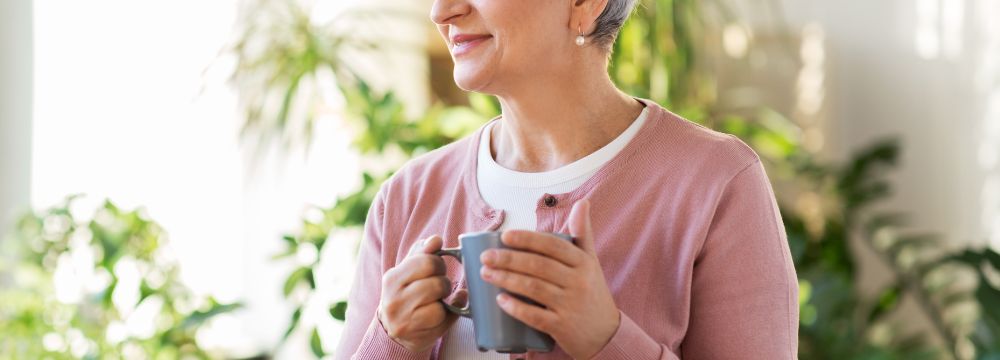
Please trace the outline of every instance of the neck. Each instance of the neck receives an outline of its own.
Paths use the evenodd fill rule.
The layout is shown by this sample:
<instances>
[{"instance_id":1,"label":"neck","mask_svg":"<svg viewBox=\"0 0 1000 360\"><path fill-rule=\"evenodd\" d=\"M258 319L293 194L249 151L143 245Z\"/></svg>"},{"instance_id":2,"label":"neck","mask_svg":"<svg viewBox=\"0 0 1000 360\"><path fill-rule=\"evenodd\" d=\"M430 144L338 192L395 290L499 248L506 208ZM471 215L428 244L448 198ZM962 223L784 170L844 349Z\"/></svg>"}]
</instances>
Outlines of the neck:
<instances>
[{"instance_id":1,"label":"neck","mask_svg":"<svg viewBox=\"0 0 1000 360\"><path fill-rule=\"evenodd\" d=\"M491 149L498 164L509 169L525 172L540 172L554 169L585 157L611 142L625 130L642 111L643 105L617 89L606 74L605 68L602 64L598 69L577 69L574 74L557 74L543 79L533 78L528 85L509 93L498 94L502 110L502 118L493 128L491 136Z\"/></svg>"}]
</instances>

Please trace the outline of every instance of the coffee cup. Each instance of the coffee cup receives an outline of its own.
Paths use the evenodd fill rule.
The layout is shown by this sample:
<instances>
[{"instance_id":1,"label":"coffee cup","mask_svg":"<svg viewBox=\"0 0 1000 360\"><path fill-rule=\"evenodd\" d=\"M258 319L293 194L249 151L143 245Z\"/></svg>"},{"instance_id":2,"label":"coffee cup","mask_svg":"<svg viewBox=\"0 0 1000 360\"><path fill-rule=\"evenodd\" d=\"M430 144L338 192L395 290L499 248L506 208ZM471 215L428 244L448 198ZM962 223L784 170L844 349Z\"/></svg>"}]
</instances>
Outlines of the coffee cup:
<instances>
[{"instance_id":1,"label":"coffee cup","mask_svg":"<svg viewBox=\"0 0 1000 360\"><path fill-rule=\"evenodd\" d=\"M468 304L464 309L442 302L448 311L472 319L477 346L480 351L494 350L500 353L523 353L528 351L547 352L553 350L554 342L549 335L532 328L504 312L496 302L496 296L507 291L482 280L480 273L482 265L480 255L488 249L508 248L501 242L501 232L476 232L459 235L460 248L441 249L435 255L453 257L463 264L468 287ZM574 241L570 235L553 233L553 235L569 241ZM509 293L519 299L531 304L537 304L529 299L513 293Z\"/></svg>"}]
</instances>

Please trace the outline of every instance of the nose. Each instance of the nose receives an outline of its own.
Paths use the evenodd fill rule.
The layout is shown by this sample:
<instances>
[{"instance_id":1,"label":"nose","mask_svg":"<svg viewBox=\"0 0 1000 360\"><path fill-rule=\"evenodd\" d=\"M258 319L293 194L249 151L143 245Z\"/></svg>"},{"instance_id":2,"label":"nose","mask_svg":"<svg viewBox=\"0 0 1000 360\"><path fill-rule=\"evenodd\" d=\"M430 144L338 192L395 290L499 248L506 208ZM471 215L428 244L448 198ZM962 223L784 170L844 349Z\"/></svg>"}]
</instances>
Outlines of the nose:
<instances>
[{"instance_id":1,"label":"nose","mask_svg":"<svg viewBox=\"0 0 1000 360\"><path fill-rule=\"evenodd\" d=\"M470 6L466 0L435 0L433 3L430 16L433 22L438 25L444 25L452 23L456 19L468 13L470 9Z\"/></svg>"}]
</instances>

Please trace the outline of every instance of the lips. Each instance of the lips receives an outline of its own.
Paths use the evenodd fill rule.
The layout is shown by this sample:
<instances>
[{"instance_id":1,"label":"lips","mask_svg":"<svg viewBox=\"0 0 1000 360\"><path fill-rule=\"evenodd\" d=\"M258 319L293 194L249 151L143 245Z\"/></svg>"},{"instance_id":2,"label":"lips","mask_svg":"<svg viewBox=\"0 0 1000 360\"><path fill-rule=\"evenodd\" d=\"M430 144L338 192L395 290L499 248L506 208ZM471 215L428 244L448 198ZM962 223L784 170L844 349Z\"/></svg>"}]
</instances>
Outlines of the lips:
<instances>
[{"instance_id":1,"label":"lips","mask_svg":"<svg viewBox=\"0 0 1000 360\"><path fill-rule=\"evenodd\" d=\"M460 34L451 37L452 53L454 56L458 56L467 53L480 44L492 38L492 36L487 34Z\"/></svg>"}]
</instances>

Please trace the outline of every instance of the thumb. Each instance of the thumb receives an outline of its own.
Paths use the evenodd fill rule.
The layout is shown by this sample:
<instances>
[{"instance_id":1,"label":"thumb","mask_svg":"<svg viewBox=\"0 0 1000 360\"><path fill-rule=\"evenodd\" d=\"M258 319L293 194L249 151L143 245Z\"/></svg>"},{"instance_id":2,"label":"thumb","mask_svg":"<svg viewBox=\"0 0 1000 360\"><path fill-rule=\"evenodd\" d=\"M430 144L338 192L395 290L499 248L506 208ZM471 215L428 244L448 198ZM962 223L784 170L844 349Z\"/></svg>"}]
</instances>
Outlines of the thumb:
<instances>
[{"instance_id":1,"label":"thumb","mask_svg":"<svg viewBox=\"0 0 1000 360\"><path fill-rule=\"evenodd\" d=\"M408 256L412 256L418 254L431 254L439 250L443 245L443 240L439 235L434 235L425 239L417 241L412 244L408 253Z\"/></svg>"},{"instance_id":2,"label":"thumb","mask_svg":"<svg viewBox=\"0 0 1000 360\"><path fill-rule=\"evenodd\" d=\"M438 235L433 235L424 241L421 251L422 253L431 254L435 253L443 247L443 239Z\"/></svg>"},{"instance_id":3,"label":"thumb","mask_svg":"<svg viewBox=\"0 0 1000 360\"><path fill-rule=\"evenodd\" d=\"M577 239L577 246L589 254L596 254L594 242L594 237L591 223L590 208L590 201L585 199L575 203L571 211L569 219L569 228L572 236Z\"/></svg>"}]
</instances>

